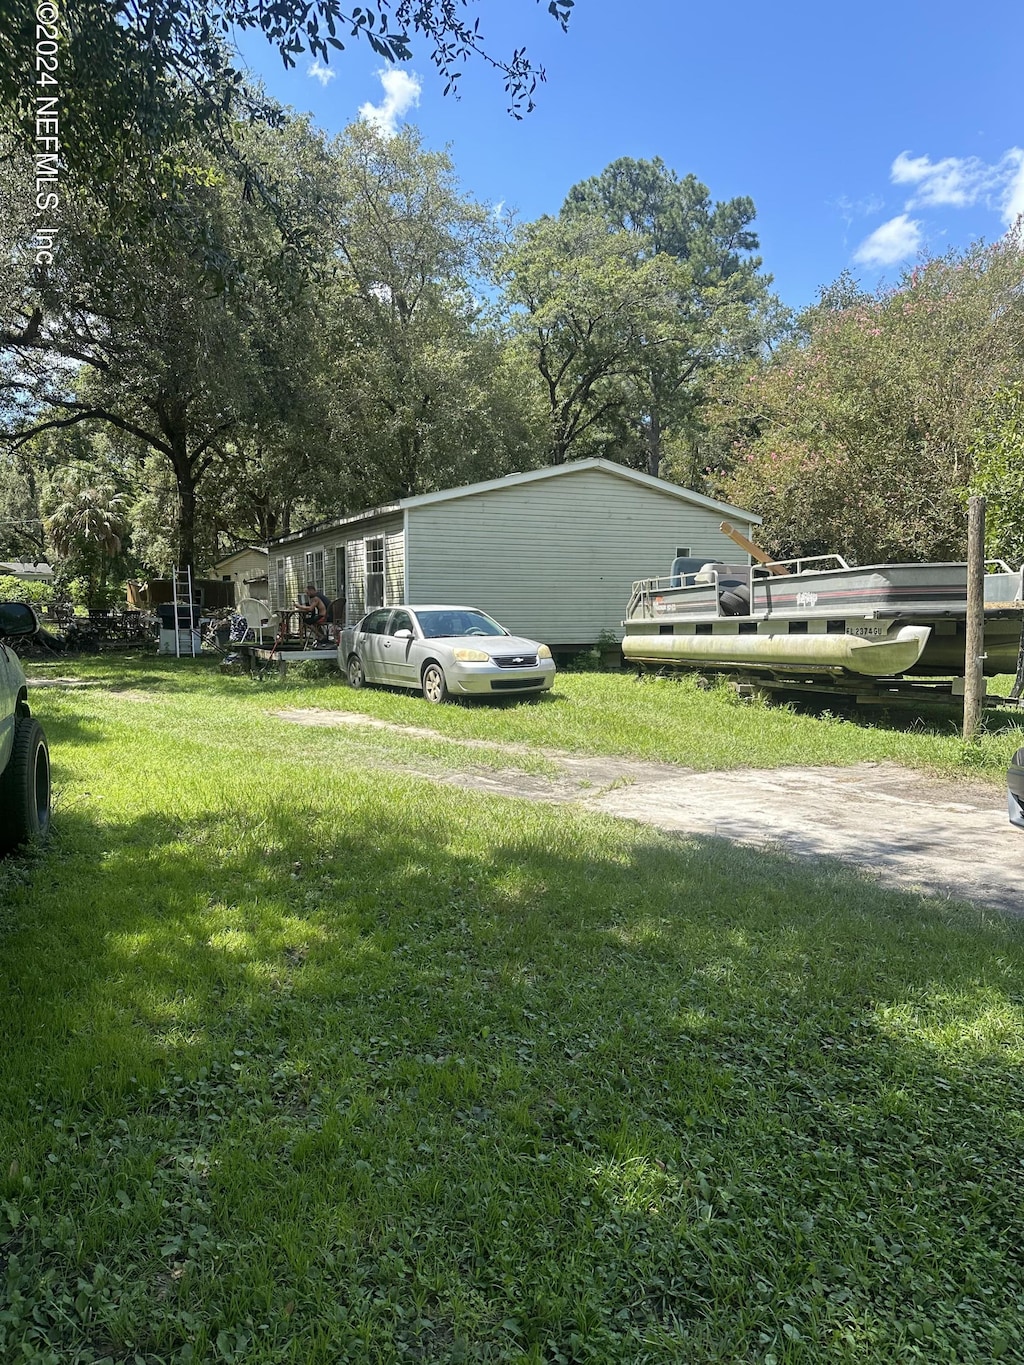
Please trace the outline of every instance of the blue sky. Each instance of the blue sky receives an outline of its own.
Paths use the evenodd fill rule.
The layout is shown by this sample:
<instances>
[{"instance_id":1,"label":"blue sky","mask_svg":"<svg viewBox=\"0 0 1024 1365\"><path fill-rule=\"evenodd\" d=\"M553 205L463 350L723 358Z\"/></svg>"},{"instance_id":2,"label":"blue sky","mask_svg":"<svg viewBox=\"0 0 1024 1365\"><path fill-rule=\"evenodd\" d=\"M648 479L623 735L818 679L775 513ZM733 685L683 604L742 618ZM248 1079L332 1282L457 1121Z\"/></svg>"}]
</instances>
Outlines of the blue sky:
<instances>
[{"instance_id":1,"label":"blue sky","mask_svg":"<svg viewBox=\"0 0 1024 1365\"><path fill-rule=\"evenodd\" d=\"M501 80L478 63L466 68L460 101L445 97L426 50L388 76L366 46L355 41L320 74L306 55L289 74L268 44L250 35L241 51L273 95L334 133L364 113L384 123L415 122L429 147L449 147L465 190L482 202L515 210L525 220L557 211L569 187L621 156L660 157L679 174L696 173L717 200L746 193L755 201L763 259L784 302L799 308L847 267L868 287L895 280L902 264L1004 233L1014 211L1024 212L1024 102L1021 98L1024 10L1020 0L994 0L973 6L944 0L866 0L844 7L805 0L741 1L716 9L679 0L578 0L567 36L534 0L482 0L477 9L491 49L505 53L523 42L548 71L534 112L518 123L508 115Z\"/></svg>"}]
</instances>

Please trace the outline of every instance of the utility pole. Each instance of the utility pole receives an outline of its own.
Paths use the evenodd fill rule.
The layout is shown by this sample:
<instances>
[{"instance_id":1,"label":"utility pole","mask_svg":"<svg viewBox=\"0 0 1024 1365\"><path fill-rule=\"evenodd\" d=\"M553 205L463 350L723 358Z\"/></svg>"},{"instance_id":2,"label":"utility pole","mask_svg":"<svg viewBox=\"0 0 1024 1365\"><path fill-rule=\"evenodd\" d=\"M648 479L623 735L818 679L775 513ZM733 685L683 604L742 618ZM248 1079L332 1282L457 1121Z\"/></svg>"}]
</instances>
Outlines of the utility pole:
<instances>
[{"instance_id":1,"label":"utility pole","mask_svg":"<svg viewBox=\"0 0 1024 1365\"><path fill-rule=\"evenodd\" d=\"M974 740L978 732L985 689L984 674L984 590L986 498L972 495L968 505L967 593L964 687L963 738L965 742Z\"/></svg>"}]
</instances>

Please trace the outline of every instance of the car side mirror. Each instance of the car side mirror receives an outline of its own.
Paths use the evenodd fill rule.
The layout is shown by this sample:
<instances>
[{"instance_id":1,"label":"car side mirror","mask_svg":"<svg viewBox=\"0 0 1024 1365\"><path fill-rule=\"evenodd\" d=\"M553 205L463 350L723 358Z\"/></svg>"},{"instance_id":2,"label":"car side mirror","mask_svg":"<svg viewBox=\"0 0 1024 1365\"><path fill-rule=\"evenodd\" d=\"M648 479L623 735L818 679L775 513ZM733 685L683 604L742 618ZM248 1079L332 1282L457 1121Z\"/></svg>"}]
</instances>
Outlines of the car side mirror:
<instances>
[{"instance_id":1,"label":"car side mirror","mask_svg":"<svg viewBox=\"0 0 1024 1365\"><path fill-rule=\"evenodd\" d=\"M0 606L0 639L22 637L34 634L39 627L38 619L32 607L25 603L2 602Z\"/></svg>"},{"instance_id":2,"label":"car side mirror","mask_svg":"<svg viewBox=\"0 0 1024 1365\"><path fill-rule=\"evenodd\" d=\"M1009 768L1007 776L1007 798L1008 812L1010 823L1024 830L1024 747L1017 750Z\"/></svg>"},{"instance_id":3,"label":"car side mirror","mask_svg":"<svg viewBox=\"0 0 1024 1365\"><path fill-rule=\"evenodd\" d=\"M412 630L406 629L400 629L393 634L395 639L410 640L414 638Z\"/></svg>"}]
</instances>

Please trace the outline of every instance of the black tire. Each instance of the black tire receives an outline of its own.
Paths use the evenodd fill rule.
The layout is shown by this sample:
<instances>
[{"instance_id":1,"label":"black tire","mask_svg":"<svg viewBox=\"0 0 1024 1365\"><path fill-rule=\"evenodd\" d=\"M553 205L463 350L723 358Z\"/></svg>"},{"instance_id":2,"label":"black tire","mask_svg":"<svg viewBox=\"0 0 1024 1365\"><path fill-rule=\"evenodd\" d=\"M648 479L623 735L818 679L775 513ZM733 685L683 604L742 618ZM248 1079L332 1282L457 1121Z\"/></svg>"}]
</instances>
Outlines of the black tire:
<instances>
[{"instance_id":1,"label":"black tire","mask_svg":"<svg viewBox=\"0 0 1024 1365\"><path fill-rule=\"evenodd\" d=\"M13 747L9 762L0 779L0 851L6 851L32 840L44 839L49 831L51 808L50 768L48 747L42 727L35 719L26 716L17 718Z\"/></svg>"},{"instance_id":2,"label":"black tire","mask_svg":"<svg viewBox=\"0 0 1024 1365\"><path fill-rule=\"evenodd\" d=\"M358 656L354 654L348 659L347 676L349 684L356 691L366 686L366 678L362 663Z\"/></svg>"},{"instance_id":3,"label":"black tire","mask_svg":"<svg viewBox=\"0 0 1024 1365\"><path fill-rule=\"evenodd\" d=\"M448 691L445 676L442 667L434 661L424 667L421 677L422 692L425 699L432 704L440 704L448 699Z\"/></svg>"},{"instance_id":4,"label":"black tire","mask_svg":"<svg viewBox=\"0 0 1024 1365\"><path fill-rule=\"evenodd\" d=\"M723 613L727 615L750 615L750 591L746 584L731 584L720 593L720 602Z\"/></svg>"}]
</instances>

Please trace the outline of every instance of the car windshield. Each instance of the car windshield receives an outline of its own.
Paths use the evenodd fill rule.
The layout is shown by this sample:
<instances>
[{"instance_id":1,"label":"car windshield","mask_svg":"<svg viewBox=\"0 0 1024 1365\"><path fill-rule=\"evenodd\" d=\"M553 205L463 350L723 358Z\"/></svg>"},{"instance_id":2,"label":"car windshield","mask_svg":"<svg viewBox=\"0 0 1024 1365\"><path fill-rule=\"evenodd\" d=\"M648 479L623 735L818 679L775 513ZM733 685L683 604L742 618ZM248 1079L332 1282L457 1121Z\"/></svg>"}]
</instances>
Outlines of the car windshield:
<instances>
[{"instance_id":1,"label":"car windshield","mask_svg":"<svg viewBox=\"0 0 1024 1365\"><path fill-rule=\"evenodd\" d=\"M475 610L429 610L417 612L417 616L423 635L427 638L448 638L468 635L503 636L508 634L498 623L483 613Z\"/></svg>"}]
</instances>

